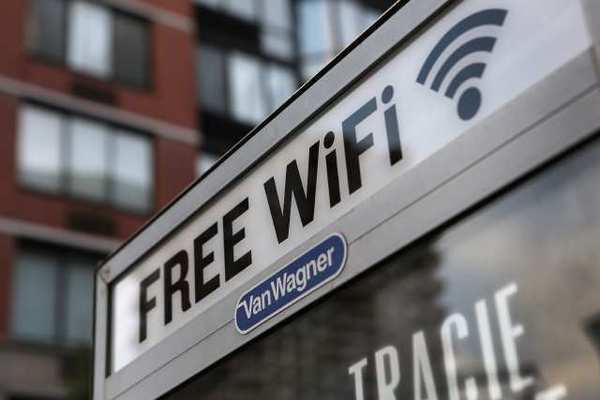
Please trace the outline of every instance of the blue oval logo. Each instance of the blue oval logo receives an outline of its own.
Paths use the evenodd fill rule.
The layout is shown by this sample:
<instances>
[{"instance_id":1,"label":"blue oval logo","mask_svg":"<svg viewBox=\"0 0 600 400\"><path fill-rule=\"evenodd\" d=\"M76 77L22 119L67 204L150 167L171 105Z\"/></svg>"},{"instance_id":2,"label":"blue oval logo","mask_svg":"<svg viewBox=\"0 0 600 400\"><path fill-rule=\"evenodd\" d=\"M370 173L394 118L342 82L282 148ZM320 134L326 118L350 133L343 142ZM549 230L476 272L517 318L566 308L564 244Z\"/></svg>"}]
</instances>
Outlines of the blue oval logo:
<instances>
[{"instance_id":1,"label":"blue oval logo","mask_svg":"<svg viewBox=\"0 0 600 400\"><path fill-rule=\"evenodd\" d=\"M237 302L235 314L235 324L238 331L243 334L248 333L267 320L285 309L333 279L341 273L346 261L347 245L342 235L336 233L326 238L320 243L278 271L243 294Z\"/></svg>"}]
</instances>

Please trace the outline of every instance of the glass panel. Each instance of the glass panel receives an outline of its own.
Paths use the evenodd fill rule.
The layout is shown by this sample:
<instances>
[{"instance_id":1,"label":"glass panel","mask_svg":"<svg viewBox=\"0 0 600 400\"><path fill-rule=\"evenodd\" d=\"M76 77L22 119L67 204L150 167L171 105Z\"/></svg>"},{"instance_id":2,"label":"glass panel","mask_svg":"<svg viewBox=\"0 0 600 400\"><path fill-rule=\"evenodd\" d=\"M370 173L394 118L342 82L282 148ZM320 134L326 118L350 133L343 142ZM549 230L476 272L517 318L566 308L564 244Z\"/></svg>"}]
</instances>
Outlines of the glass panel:
<instances>
[{"instance_id":1,"label":"glass panel","mask_svg":"<svg viewBox=\"0 0 600 400\"><path fill-rule=\"evenodd\" d=\"M314 0L310 1L301 1L299 4L299 32L300 51L304 54L333 53L333 29L334 25L331 21L331 4L323 0Z\"/></svg>"},{"instance_id":2,"label":"glass panel","mask_svg":"<svg viewBox=\"0 0 600 400\"><path fill-rule=\"evenodd\" d=\"M19 164L19 176L21 181L29 186L52 192L58 192L60 188L62 167L61 162L61 156L62 118L60 114L29 106L25 106L22 110L20 116L18 160Z\"/></svg>"},{"instance_id":3,"label":"glass panel","mask_svg":"<svg viewBox=\"0 0 600 400\"><path fill-rule=\"evenodd\" d=\"M16 259L13 271L14 276L13 281L12 311L11 316L12 320L11 327L12 334L15 338L35 341L50 342L56 340L56 320L58 268L57 261L54 257L41 253L34 253L22 252Z\"/></svg>"},{"instance_id":4,"label":"glass panel","mask_svg":"<svg viewBox=\"0 0 600 400\"><path fill-rule=\"evenodd\" d=\"M195 0L196 3L209 7L213 8L217 7L218 4L221 3L221 0Z\"/></svg>"},{"instance_id":5,"label":"glass panel","mask_svg":"<svg viewBox=\"0 0 600 400\"><path fill-rule=\"evenodd\" d=\"M95 264L94 260L82 258L80 259L72 260L68 263L66 271L66 310L65 314L66 336L67 341L72 344L91 344L92 334L93 302L93 281Z\"/></svg>"},{"instance_id":6,"label":"glass panel","mask_svg":"<svg viewBox=\"0 0 600 400\"><path fill-rule=\"evenodd\" d=\"M313 57L303 60L302 69L302 74L305 79L309 79L319 72L326 64L328 60L328 57Z\"/></svg>"},{"instance_id":7,"label":"glass panel","mask_svg":"<svg viewBox=\"0 0 600 400\"><path fill-rule=\"evenodd\" d=\"M256 0L222 0L221 5L225 10L231 14L243 19L249 20L253 20L257 17Z\"/></svg>"},{"instance_id":8,"label":"glass panel","mask_svg":"<svg viewBox=\"0 0 600 400\"><path fill-rule=\"evenodd\" d=\"M200 176L207 172L216 162L218 160L218 156L210 153L202 152L199 156L197 160L197 175Z\"/></svg>"},{"instance_id":9,"label":"glass panel","mask_svg":"<svg viewBox=\"0 0 600 400\"><path fill-rule=\"evenodd\" d=\"M114 26L115 48L115 74L117 79L126 83L138 86L143 86L148 84L148 70L149 66L148 47L148 27L145 21L119 13L115 15Z\"/></svg>"},{"instance_id":10,"label":"glass panel","mask_svg":"<svg viewBox=\"0 0 600 400\"><path fill-rule=\"evenodd\" d=\"M267 79L267 87L268 85L271 101L271 111L273 110L283 103L293 92L296 88L296 82L294 76L290 70L273 64L268 70Z\"/></svg>"},{"instance_id":11,"label":"glass panel","mask_svg":"<svg viewBox=\"0 0 600 400\"><path fill-rule=\"evenodd\" d=\"M286 32L278 30L263 29L261 36L261 44L264 51L269 54L285 60L289 60L293 57L293 52L291 38Z\"/></svg>"},{"instance_id":12,"label":"glass panel","mask_svg":"<svg viewBox=\"0 0 600 400\"><path fill-rule=\"evenodd\" d=\"M291 29L292 25L291 17L290 2L289 0L267 0L263 2L263 23L265 26L278 27L287 30Z\"/></svg>"},{"instance_id":13,"label":"glass panel","mask_svg":"<svg viewBox=\"0 0 600 400\"><path fill-rule=\"evenodd\" d=\"M112 61L111 57L112 45L112 26L111 16L109 10L104 7L85 2L76 1L71 4L69 16L70 27L68 41L68 63L75 69L101 77L107 77L112 73L111 69Z\"/></svg>"},{"instance_id":14,"label":"glass panel","mask_svg":"<svg viewBox=\"0 0 600 400\"><path fill-rule=\"evenodd\" d=\"M114 139L114 158L112 166L113 192L112 191L113 200L116 205L129 209L133 209L143 211L147 211L151 208L153 185L153 158L152 147L150 141L144 137L136 134L131 134L121 131Z\"/></svg>"},{"instance_id":15,"label":"glass panel","mask_svg":"<svg viewBox=\"0 0 600 400\"><path fill-rule=\"evenodd\" d=\"M600 310L600 143L596 141L536 175L453 225L435 233L393 256L264 336L205 371L188 386L166 397L180 400L201 397L206 400L246 398L325 399L391 398L400 399L563 399L596 400L600 393L597 332Z\"/></svg>"},{"instance_id":16,"label":"glass panel","mask_svg":"<svg viewBox=\"0 0 600 400\"><path fill-rule=\"evenodd\" d=\"M365 7L360 15L362 16L361 21L361 26L362 24L360 31L364 30L374 23L379 17L381 13L379 10L367 7Z\"/></svg>"},{"instance_id":17,"label":"glass panel","mask_svg":"<svg viewBox=\"0 0 600 400\"><path fill-rule=\"evenodd\" d=\"M266 115L267 109L261 83L260 65L257 59L237 52L232 54L229 60L229 96L231 103L231 113L236 118L251 123L256 123Z\"/></svg>"},{"instance_id":18,"label":"glass panel","mask_svg":"<svg viewBox=\"0 0 600 400\"><path fill-rule=\"evenodd\" d=\"M104 199L106 195L107 161L107 130L106 126L84 119L76 118L71 121L70 128L69 163L68 172L69 174L70 192L76 195L92 199L99 200Z\"/></svg>"},{"instance_id":19,"label":"glass panel","mask_svg":"<svg viewBox=\"0 0 600 400\"><path fill-rule=\"evenodd\" d=\"M208 110L223 114L226 112L225 68L224 61L224 57L221 51L209 46L199 46L196 54L197 60L197 90L202 108Z\"/></svg>"},{"instance_id":20,"label":"glass panel","mask_svg":"<svg viewBox=\"0 0 600 400\"><path fill-rule=\"evenodd\" d=\"M65 28L65 2L62 0L32 0L30 3L30 16L28 21L27 34L27 38L28 48L36 54L45 56L62 62L64 56Z\"/></svg>"},{"instance_id":21,"label":"glass panel","mask_svg":"<svg viewBox=\"0 0 600 400\"><path fill-rule=\"evenodd\" d=\"M361 15L363 11L362 7L354 1L348 0L343 0L339 1L338 0L340 29L341 41L344 47L351 43L363 29L367 27L363 26L363 19Z\"/></svg>"}]
</instances>

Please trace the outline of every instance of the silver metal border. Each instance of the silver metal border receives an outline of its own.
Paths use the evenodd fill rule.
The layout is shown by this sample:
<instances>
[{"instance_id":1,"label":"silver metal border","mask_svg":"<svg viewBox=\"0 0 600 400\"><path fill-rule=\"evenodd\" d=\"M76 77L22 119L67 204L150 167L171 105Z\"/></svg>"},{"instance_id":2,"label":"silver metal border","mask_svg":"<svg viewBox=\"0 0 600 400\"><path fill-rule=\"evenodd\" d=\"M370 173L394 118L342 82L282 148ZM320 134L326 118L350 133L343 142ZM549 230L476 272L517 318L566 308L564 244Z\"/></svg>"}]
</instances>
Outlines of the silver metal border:
<instances>
[{"instance_id":1,"label":"silver metal border","mask_svg":"<svg viewBox=\"0 0 600 400\"><path fill-rule=\"evenodd\" d=\"M420 0L408 4L390 18L270 121L207 177L177 200L177 210L169 208L127 245L110 258L98 273L96 295L95 355L94 399L150 399L163 395L234 350L242 346L358 274L552 158L587 138L600 128L600 94L596 51L591 49L486 119L424 163L423 167L409 173L377 194L367 203L360 206L263 271L203 315L202 321L194 320L120 371L106 378L106 331L108 327L108 284L193 213L229 184L271 149L289 136L290 128L299 126L341 92L372 67L366 60L374 60L391 50L397 43L448 2L440 0ZM245 336L239 335L235 329L232 312L239 294L335 231L342 233L348 241L348 256L346 266L340 277L300 301ZM592 21L600 21L599 12L588 14ZM226 323L219 318L231 313ZM600 36L590 29L597 43ZM324 100L315 105L314 98ZM404 196L399 199L400 187Z\"/></svg>"}]
</instances>

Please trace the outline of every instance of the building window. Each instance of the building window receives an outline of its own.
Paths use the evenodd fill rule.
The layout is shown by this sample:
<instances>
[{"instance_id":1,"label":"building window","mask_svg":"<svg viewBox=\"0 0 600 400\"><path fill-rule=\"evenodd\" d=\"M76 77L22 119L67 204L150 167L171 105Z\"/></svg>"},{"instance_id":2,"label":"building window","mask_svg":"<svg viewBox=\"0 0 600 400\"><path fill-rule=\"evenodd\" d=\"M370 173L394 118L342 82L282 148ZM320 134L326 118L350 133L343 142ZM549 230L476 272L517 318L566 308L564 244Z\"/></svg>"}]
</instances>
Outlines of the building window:
<instances>
[{"instance_id":1,"label":"building window","mask_svg":"<svg viewBox=\"0 0 600 400\"><path fill-rule=\"evenodd\" d=\"M294 52L293 49L294 45L293 40L293 24L291 11L290 0L270 0L262 2L261 37L262 50L266 53L284 60L292 61Z\"/></svg>"},{"instance_id":2,"label":"building window","mask_svg":"<svg viewBox=\"0 0 600 400\"><path fill-rule=\"evenodd\" d=\"M63 168L61 159L62 153L63 120L59 114L40 109L27 107L21 114L18 155L20 176L20 180L25 184L49 192L56 193L60 190Z\"/></svg>"},{"instance_id":3,"label":"building window","mask_svg":"<svg viewBox=\"0 0 600 400\"><path fill-rule=\"evenodd\" d=\"M200 101L204 109L220 114L225 114L227 110L226 96L225 61L224 52L210 46L204 46L200 45L197 51L197 67L198 85L197 90Z\"/></svg>"},{"instance_id":4,"label":"building window","mask_svg":"<svg viewBox=\"0 0 600 400\"><path fill-rule=\"evenodd\" d=\"M307 79L311 77L345 47L349 44L364 30L373 23L380 13L380 10L373 8L355 0L300 0L298 4L298 13L299 23L298 32L303 76Z\"/></svg>"},{"instance_id":5,"label":"building window","mask_svg":"<svg viewBox=\"0 0 600 400\"><path fill-rule=\"evenodd\" d=\"M207 172L218 160L218 156L207 152L201 152L197 159L196 168L197 176L201 176Z\"/></svg>"},{"instance_id":6,"label":"building window","mask_svg":"<svg viewBox=\"0 0 600 400\"><path fill-rule=\"evenodd\" d=\"M106 156L108 151L108 141L109 131L107 126L87 119L79 118L73 118L70 122L70 131L67 139L68 147L68 165L66 169L70 176L68 180L69 192L79 197L101 200L105 197L108 173L108 161Z\"/></svg>"},{"instance_id":7,"label":"building window","mask_svg":"<svg viewBox=\"0 0 600 400\"><path fill-rule=\"evenodd\" d=\"M70 66L76 70L100 77L105 78L111 75L112 31L112 23L110 11L104 7L90 3L77 1L70 4L69 17L70 26L69 28L67 60Z\"/></svg>"},{"instance_id":8,"label":"building window","mask_svg":"<svg viewBox=\"0 0 600 400\"><path fill-rule=\"evenodd\" d=\"M19 179L25 186L56 194L63 194L92 201L109 203L119 208L146 213L152 208L153 186L153 152L150 140L144 135L132 132L87 118L73 116L32 105L27 105L22 108L19 131L18 160Z\"/></svg>"},{"instance_id":9,"label":"building window","mask_svg":"<svg viewBox=\"0 0 600 400\"><path fill-rule=\"evenodd\" d=\"M142 136L121 130L114 136L114 144L113 148L114 152L113 169L111 176L114 186L112 193L112 202L118 206L129 209L148 209L151 202L153 179L152 172L153 166L152 149L148 140Z\"/></svg>"},{"instance_id":10,"label":"building window","mask_svg":"<svg viewBox=\"0 0 600 400\"><path fill-rule=\"evenodd\" d=\"M196 54L197 95L199 100L201 128L205 136L203 152L220 155L247 133L250 128L265 118L285 101L294 91L300 82L296 40L296 27L292 0L194 0L198 5L196 14L199 43Z\"/></svg>"},{"instance_id":11,"label":"building window","mask_svg":"<svg viewBox=\"0 0 600 400\"><path fill-rule=\"evenodd\" d=\"M262 82L260 61L256 58L239 52L233 52L230 57L228 66L229 90L229 97L231 100L231 113L236 119L250 123L255 123L265 116L267 112L266 98L261 87Z\"/></svg>"},{"instance_id":12,"label":"building window","mask_svg":"<svg viewBox=\"0 0 600 400\"><path fill-rule=\"evenodd\" d=\"M76 71L103 79L113 79L130 85L141 86L147 85L149 80L149 40L148 23L142 19L123 13L93 2L78 0L30 0L30 15L27 33L27 40L30 51L34 54L64 62Z\"/></svg>"},{"instance_id":13,"label":"building window","mask_svg":"<svg viewBox=\"0 0 600 400\"><path fill-rule=\"evenodd\" d=\"M93 297L93 286L94 270L100 258L63 249L48 249L30 245L25 245L20 248L14 267L11 318L11 332L13 339L51 344L76 345L89 345L92 337Z\"/></svg>"},{"instance_id":14,"label":"building window","mask_svg":"<svg viewBox=\"0 0 600 400\"><path fill-rule=\"evenodd\" d=\"M27 25L27 46L32 52L55 61L60 61L64 58L65 50L65 27L66 13L64 0L32 0L30 6L30 13Z\"/></svg>"},{"instance_id":15,"label":"building window","mask_svg":"<svg viewBox=\"0 0 600 400\"><path fill-rule=\"evenodd\" d=\"M263 58L236 50L230 51L207 45L200 45L198 51L197 73L198 79L198 92L202 109L224 116L228 116L237 121L247 124L255 124L280 105L291 95L297 86L297 79L292 69L283 64L265 61Z\"/></svg>"},{"instance_id":16,"label":"building window","mask_svg":"<svg viewBox=\"0 0 600 400\"><path fill-rule=\"evenodd\" d=\"M149 59L148 25L144 20L121 13L116 13L114 20L114 35L115 41L114 60L116 80L138 86L145 86L149 80Z\"/></svg>"}]
</instances>

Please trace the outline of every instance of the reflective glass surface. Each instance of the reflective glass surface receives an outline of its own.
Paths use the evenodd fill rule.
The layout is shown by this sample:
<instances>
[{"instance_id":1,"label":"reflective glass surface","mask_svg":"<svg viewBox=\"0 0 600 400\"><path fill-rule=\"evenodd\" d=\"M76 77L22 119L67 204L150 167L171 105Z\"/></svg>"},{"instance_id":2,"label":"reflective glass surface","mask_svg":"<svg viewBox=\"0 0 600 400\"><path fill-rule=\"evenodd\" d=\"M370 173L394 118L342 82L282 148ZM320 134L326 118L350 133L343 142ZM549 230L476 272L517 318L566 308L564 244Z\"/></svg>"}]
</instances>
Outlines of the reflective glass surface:
<instances>
[{"instance_id":1,"label":"reflective glass surface","mask_svg":"<svg viewBox=\"0 0 600 400\"><path fill-rule=\"evenodd\" d=\"M150 64L148 36L148 28L146 23L138 18L134 18L124 14L116 13L114 20L114 39L115 73L116 77L119 81L138 86L143 86L147 84Z\"/></svg>"},{"instance_id":2,"label":"reflective glass surface","mask_svg":"<svg viewBox=\"0 0 600 400\"><path fill-rule=\"evenodd\" d=\"M41 247L35 244L19 245L13 276L11 316L11 336L17 340L27 342L41 342L49 344L86 345L90 343L92 338L93 294L93 285L94 269L99 259L62 248Z\"/></svg>"},{"instance_id":3,"label":"reflective glass surface","mask_svg":"<svg viewBox=\"0 0 600 400\"><path fill-rule=\"evenodd\" d=\"M92 335L93 301L93 285L95 261L84 258L74 258L68 262L66 274L66 310L65 314L66 334L66 341L73 344L88 344Z\"/></svg>"},{"instance_id":4,"label":"reflective glass surface","mask_svg":"<svg viewBox=\"0 0 600 400\"><path fill-rule=\"evenodd\" d=\"M27 28L27 38L28 48L37 55L39 55L59 61L63 59L64 55L65 17L65 2L62 0L32 0L30 3L30 13Z\"/></svg>"},{"instance_id":5,"label":"reflective glass surface","mask_svg":"<svg viewBox=\"0 0 600 400\"><path fill-rule=\"evenodd\" d=\"M292 22L290 6L290 0L263 0L263 23L268 26L277 27L284 29L291 29L292 25Z\"/></svg>"},{"instance_id":6,"label":"reflective glass surface","mask_svg":"<svg viewBox=\"0 0 600 400\"><path fill-rule=\"evenodd\" d=\"M216 112L222 114L226 112L225 66L225 57L224 52L214 47L202 45L198 47L196 54L197 80L197 91L201 104L204 109Z\"/></svg>"},{"instance_id":7,"label":"reflective glass surface","mask_svg":"<svg viewBox=\"0 0 600 400\"><path fill-rule=\"evenodd\" d=\"M112 20L110 12L107 8L87 2L80 1L76 1L71 4L69 15L70 29L68 37L68 46L67 61L74 69L101 77L106 77L110 75L112 71Z\"/></svg>"},{"instance_id":8,"label":"reflective glass surface","mask_svg":"<svg viewBox=\"0 0 600 400\"><path fill-rule=\"evenodd\" d=\"M597 400L600 394L600 245L600 144L597 140L575 151L516 185L465 216L392 256L311 307L202 373L190 383L166 397L172 399L407 399L488 399L549 400L560 399Z\"/></svg>"},{"instance_id":9,"label":"reflective glass surface","mask_svg":"<svg viewBox=\"0 0 600 400\"><path fill-rule=\"evenodd\" d=\"M152 151L152 147L149 141L139 135L132 134L122 131L114 138L115 152L113 162L113 201L118 205L127 208L139 210L148 210L152 203L153 176L152 171L153 162Z\"/></svg>"},{"instance_id":10,"label":"reflective glass surface","mask_svg":"<svg viewBox=\"0 0 600 400\"><path fill-rule=\"evenodd\" d=\"M197 176L200 176L206 172L215 164L218 159L218 156L207 152L200 152L197 161L196 166Z\"/></svg>"},{"instance_id":11,"label":"reflective glass surface","mask_svg":"<svg viewBox=\"0 0 600 400\"><path fill-rule=\"evenodd\" d=\"M42 254L29 254L25 253L18 257L15 266L13 282L14 282L12 301L13 307L11 329L12 335L17 338L45 342L53 342L56 338L56 329L55 312L57 305L57 298L58 264L55 258Z\"/></svg>"},{"instance_id":12,"label":"reflective glass surface","mask_svg":"<svg viewBox=\"0 0 600 400\"><path fill-rule=\"evenodd\" d=\"M329 51L333 45L333 36L332 23L329 19L331 14L330 8L332 5L323 0L306 0L299 3L298 7L299 27L299 36L300 46L302 54L307 55L317 54Z\"/></svg>"},{"instance_id":13,"label":"reflective glass surface","mask_svg":"<svg viewBox=\"0 0 600 400\"><path fill-rule=\"evenodd\" d=\"M293 46L291 36L288 32L282 31L278 29L273 29L265 28L261 33L261 45L263 50L268 54L285 60L290 60L293 56Z\"/></svg>"},{"instance_id":14,"label":"reflective glass surface","mask_svg":"<svg viewBox=\"0 0 600 400\"><path fill-rule=\"evenodd\" d=\"M267 71L267 79L266 81L271 99L271 110L275 109L283 103L294 91L296 87L296 81L294 76L289 69L277 66L278 65L271 65Z\"/></svg>"},{"instance_id":15,"label":"reflective glass surface","mask_svg":"<svg viewBox=\"0 0 600 400\"><path fill-rule=\"evenodd\" d=\"M61 182L62 166L62 141L63 121L60 115L46 110L28 106L22 109L20 117L18 155L19 178L24 183L29 186L51 192L55 192L59 190Z\"/></svg>"},{"instance_id":16,"label":"reflective glass surface","mask_svg":"<svg viewBox=\"0 0 600 400\"><path fill-rule=\"evenodd\" d=\"M233 52L229 60L228 70L229 78L229 97L231 100L231 112L237 119L245 121L249 123L255 123L265 116L267 108L266 100L262 95L261 71L259 61L254 57L237 52Z\"/></svg>"},{"instance_id":17,"label":"reflective glass surface","mask_svg":"<svg viewBox=\"0 0 600 400\"><path fill-rule=\"evenodd\" d=\"M94 122L84 119L75 118L70 122L69 159L69 176L70 190L74 195L97 200L105 199L107 181L106 180L108 167L107 160L108 133L105 125Z\"/></svg>"},{"instance_id":18,"label":"reflective glass surface","mask_svg":"<svg viewBox=\"0 0 600 400\"><path fill-rule=\"evenodd\" d=\"M238 0L221 0L221 5L225 10L234 15L243 19L252 20L256 18L257 14L257 0L246 0L242 1Z\"/></svg>"}]
</instances>

